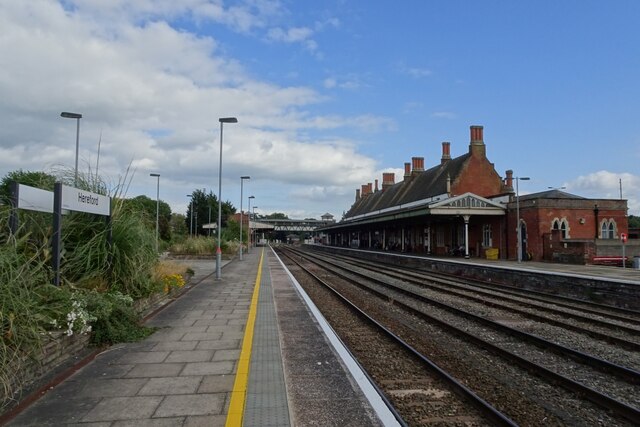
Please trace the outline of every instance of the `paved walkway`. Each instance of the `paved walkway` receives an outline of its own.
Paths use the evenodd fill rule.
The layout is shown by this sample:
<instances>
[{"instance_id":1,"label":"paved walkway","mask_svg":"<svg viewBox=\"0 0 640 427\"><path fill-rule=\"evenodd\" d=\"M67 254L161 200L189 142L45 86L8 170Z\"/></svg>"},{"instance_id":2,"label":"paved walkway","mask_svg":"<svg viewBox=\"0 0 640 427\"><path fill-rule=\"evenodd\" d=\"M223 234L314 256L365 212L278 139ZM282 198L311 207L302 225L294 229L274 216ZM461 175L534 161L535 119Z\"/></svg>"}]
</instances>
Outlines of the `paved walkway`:
<instances>
[{"instance_id":1,"label":"paved walkway","mask_svg":"<svg viewBox=\"0 0 640 427\"><path fill-rule=\"evenodd\" d=\"M200 283L153 317L147 325L161 328L143 342L121 344L111 347L86 366L52 390L21 413L7 425L14 426L59 426L63 425L118 426L221 426L225 423L227 407L235 376L234 372L241 345L257 268L258 256L250 256L241 263L234 262L222 268L222 281L214 281L215 261L201 260L189 262L195 273L192 281Z\"/></svg>"},{"instance_id":2,"label":"paved walkway","mask_svg":"<svg viewBox=\"0 0 640 427\"><path fill-rule=\"evenodd\" d=\"M160 329L142 342L115 345L51 390L9 422L9 426L90 426L103 427L136 426L258 426L262 427L300 425L337 426L379 426L377 415L387 410L377 403L375 411L369 402L371 394L365 395L361 390L366 381L344 354L339 355L329 343L336 340L331 331L323 330L301 298L300 293L269 248L259 248L244 256L244 261L235 260L223 267L221 280L214 280L215 262L210 260L184 261L196 272L191 283L198 283L146 323ZM347 364L358 379L347 373Z\"/></svg>"}]
</instances>

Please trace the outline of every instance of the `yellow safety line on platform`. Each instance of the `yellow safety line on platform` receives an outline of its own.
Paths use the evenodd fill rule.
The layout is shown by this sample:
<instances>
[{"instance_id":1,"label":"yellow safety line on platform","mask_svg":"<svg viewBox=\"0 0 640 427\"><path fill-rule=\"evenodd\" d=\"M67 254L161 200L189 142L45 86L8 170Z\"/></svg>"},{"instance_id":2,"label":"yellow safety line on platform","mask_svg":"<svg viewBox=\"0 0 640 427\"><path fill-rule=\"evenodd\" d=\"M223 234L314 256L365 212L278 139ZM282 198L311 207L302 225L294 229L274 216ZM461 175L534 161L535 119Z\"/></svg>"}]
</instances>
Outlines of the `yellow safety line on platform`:
<instances>
[{"instance_id":1,"label":"yellow safety line on platform","mask_svg":"<svg viewBox=\"0 0 640 427\"><path fill-rule=\"evenodd\" d=\"M264 249L263 247L259 263L258 270L251 302L241 351L238 363L238 366L225 425L227 427L238 427L242 426L243 417L246 398L247 386L249 375L250 362L254 330L261 279L261 275L264 255Z\"/></svg>"}]
</instances>

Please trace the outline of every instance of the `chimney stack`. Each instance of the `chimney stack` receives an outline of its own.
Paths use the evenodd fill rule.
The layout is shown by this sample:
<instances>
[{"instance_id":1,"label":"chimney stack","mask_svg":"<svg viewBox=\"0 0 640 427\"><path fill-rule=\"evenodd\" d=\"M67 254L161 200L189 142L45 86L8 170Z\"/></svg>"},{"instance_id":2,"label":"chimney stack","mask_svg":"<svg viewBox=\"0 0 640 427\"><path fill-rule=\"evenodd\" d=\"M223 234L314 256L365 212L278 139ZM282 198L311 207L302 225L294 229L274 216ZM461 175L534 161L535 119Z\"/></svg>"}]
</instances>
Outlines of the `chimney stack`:
<instances>
[{"instance_id":1,"label":"chimney stack","mask_svg":"<svg viewBox=\"0 0 640 427\"><path fill-rule=\"evenodd\" d=\"M382 188L383 192L386 188L392 187L395 183L395 174L393 173L383 173Z\"/></svg>"},{"instance_id":2,"label":"chimney stack","mask_svg":"<svg viewBox=\"0 0 640 427\"><path fill-rule=\"evenodd\" d=\"M366 184L362 184L364 185L361 185L361 196L364 197L368 194L368 186Z\"/></svg>"},{"instance_id":3,"label":"chimney stack","mask_svg":"<svg viewBox=\"0 0 640 427\"><path fill-rule=\"evenodd\" d=\"M414 174L422 172L424 172L424 157L412 157L412 173Z\"/></svg>"},{"instance_id":4,"label":"chimney stack","mask_svg":"<svg viewBox=\"0 0 640 427\"><path fill-rule=\"evenodd\" d=\"M355 201L357 202L360 198L361 197L360 193L360 189L356 189L356 194Z\"/></svg>"},{"instance_id":5,"label":"chimney stack","mask_svg":"<svg viewBox=\"0 0 640 427\"><path fill-rule=\"evenodd\" d=\"M411 176L411 163L407 162L405 162L404 165L404 178L405 180Z\"/></svg>"},{"instance_id":6,"label":"chimney stack","mask_svg":"<svg viewBox=\"0 0 640 427\"><path fill-rule=\"evenodd\" d=\"M372 183L368 183L367 186L367 194L372 194L373 190L373 188Z\"/></svg>"},{"instance_id":7,"label":"chimney stack","mask_svg":"<svg viewBox=\"0 0 640 427\"><path fill-rule=\"evenodd\" d=\"M450 150L450 142L442 142L442 153L441 164L445 163L451 159Z\"/></svg>"},{"instance_id":8,"label":"chimney stack","mask_svg":"<svg viewBox=\"0 0 640 427\"><path fill-rule=\"evenodd\" d=\"M378 180L379 179L375 179L375 181L374 192L378 192L379 191Z\"/></svg>"},{"instance_id":9,"label":"chimney stack","mask_svg":"<svg viewBox=\"0 0 640 427\"><path fill-rule=\"evenodd\" d=\"M469 152L474 156L486 157L486 148L483 139L483 126L473 125L470 128L470 143Z\"/></svg>"},{"instance_id":10,"label":"chimney stack","mask_svg":"<svg viewBox=\"0 0 640 427\"><path fill-rule=\"evenodd\" d=\"M507 191L509 191L513 192L513 170L507 170L506 173L505 186Z\"/></svg>"}]
</instances>

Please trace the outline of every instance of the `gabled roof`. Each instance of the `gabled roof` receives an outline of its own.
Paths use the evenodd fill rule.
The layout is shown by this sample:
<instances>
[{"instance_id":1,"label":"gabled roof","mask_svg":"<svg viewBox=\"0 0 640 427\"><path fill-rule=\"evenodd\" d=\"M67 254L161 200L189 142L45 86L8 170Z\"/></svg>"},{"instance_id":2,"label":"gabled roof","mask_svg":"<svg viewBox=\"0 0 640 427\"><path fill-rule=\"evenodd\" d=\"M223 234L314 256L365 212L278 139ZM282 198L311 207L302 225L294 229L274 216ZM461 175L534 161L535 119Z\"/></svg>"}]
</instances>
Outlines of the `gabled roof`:
<instances>
[{"instance_id":1,"label":"gabled roof","mask_svg":"<svg viewBox=\"0 0 640 427\"><path fill-rule=\"evenodd\" d=\"M471 154L467 153L426 170L383 190L361 196L344 216L347 218L371 212L430 198L436 200L447 193L447 179L450 178L452 183L458 177L464 164Z\"/></svg>"}]
</instances>

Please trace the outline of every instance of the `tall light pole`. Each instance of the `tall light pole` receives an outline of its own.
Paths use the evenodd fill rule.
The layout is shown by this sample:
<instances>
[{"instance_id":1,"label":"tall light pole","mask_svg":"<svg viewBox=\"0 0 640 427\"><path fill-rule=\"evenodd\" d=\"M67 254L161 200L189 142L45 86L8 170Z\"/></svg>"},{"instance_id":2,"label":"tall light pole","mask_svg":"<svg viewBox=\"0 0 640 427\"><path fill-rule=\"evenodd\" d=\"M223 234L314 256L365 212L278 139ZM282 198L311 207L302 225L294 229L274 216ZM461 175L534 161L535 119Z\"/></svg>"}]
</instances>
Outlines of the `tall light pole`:
<instances>
[{"instance_id":1,"label":"tall light pole","mask_svg":"<svg viewBox=\"0 0 640 427\"><path fill-rule=\"evenodd\" d=\"M190 237L193 237L193 195L188 195L186 196L190 198L190 204L189 202L190 210L190 227L189 229L190 233Z\"/></svg>"},{"instance_id":2,"label":"tall light pole","mask_svg":"<svg viewBox=\"0 0 640 427\"><path fill-rule=\"evenodd\" d=\"M253 210L254 223L256 220L256 218L255 209L259 207L257 206L255 206L252 208ZM251 240L253 241L254 243L256 239L257 238L255 238Z\"/></svg>"},{"instance_id":3,"label":"tall light pole","mask_svg":"<svg viewBox=\"0 0 640 427\"><path fill-rule=\"evenodd\" d=\"M217 233L218 237L216 253L216 279L221 279L221 211L222 207L221 196L222 163L223 132L223 127L224 123L236 123L238 122L237 118L233 117L228 117L224 118L219 118L220 126L220 144L219 167L219 180L218 203L218 212Z\"/></svg>"},{"instance_id":4,"label":"tall light pole","mask_svg":"<svg viewBox=\"0 0 640 427\"><path fill-rule=\"evenodd\" d=\"M240 177L241 181L241 195L240 216L240 247L239 258L241 262L243 259L243 239L242 235L243 223L243 212L242 208L243 198L243 184L244 180L249 180L251 176L242 176Z\"/></svg>"},{"instance_id":5,"label":"tall light pole","mask_svg":"<svg viewBox=\"0 0 640 427\"><path fill-rule=\"evenodd\" d=\"M74 186L77 187L78 175L78 165L79 143L79 133L80 119L82 118L82 114L78 113L62 112L60 117L66 118L77 119L76 145L75 166L74 182Z\"/></svg>"},{"instance_id":6,"label":"tall light pole","mask_svg":"<svg viewBox=\"0 0 640 427\"><path fill-rule=\"evenodd\" d=\"M251 244L251 238L250 240L251 234L251 206L251 200L256 198L252 195L248 197L248 228L247 249L247 253L249 253Z\"/></svg>"},{"instance_id":7,"label":"tall light pole","mask_svg":"<svg viewBox=\"0 0 640 427\"><path fill-rule=\"evenodd\" d=\"M150 176L152 177L156 177L157 179L157 187L156 208L156 252L158 252L159 246L159 186L160 174L155 173L151 173Z\"/></svg>"},{"instance_id":8,"label":"tall light pole","mask_svg":"<svg viewBox=\"0 0 640 427\"><path fill-rule=\"evenodd\" d=\"M521 231L520 217L519 206L519 189L518 182L521 180L525 181L530 179L530 177L515 177L516 183L516 205L517 227L517 262L521 263L522 259L522 245L521 238L522 240Z\"/></svg>"}]
</instances>

